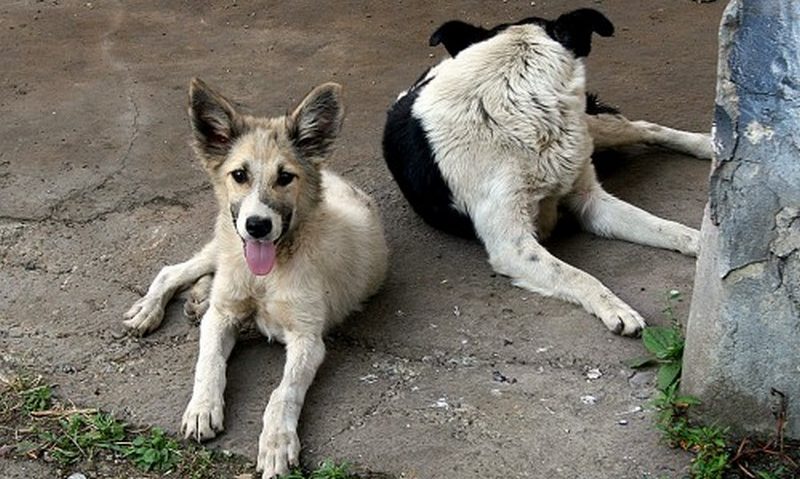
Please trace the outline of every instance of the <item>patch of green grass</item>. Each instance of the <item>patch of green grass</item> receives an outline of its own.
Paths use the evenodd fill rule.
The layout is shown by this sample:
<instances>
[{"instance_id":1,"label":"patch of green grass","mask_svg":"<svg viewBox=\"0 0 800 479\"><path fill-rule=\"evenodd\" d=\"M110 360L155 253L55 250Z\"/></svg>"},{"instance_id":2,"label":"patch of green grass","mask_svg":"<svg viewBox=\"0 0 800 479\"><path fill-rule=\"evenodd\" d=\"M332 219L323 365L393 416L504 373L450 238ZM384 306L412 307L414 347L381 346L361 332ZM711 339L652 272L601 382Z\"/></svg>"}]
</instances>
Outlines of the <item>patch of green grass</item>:
<instances>
[{"instance_id":1,"label":"patch of green grass","mask_svg":"<svg viewBox=\"0 0 800 479\"><path fill-rule=\"evenodd\" d=\"M625 362L629 367L636 368L658 366L656 385L659 395L651 402L658 412L656 422L668 443L674 447L679 447L695 454L691 467L691 476L696 479L719 479L730 466L730 455L726 438L727 430L716 426L696 426L690 423L688 416L688 408L701 402L693 396L679 394L680 375L682 370L682 360L685 342L680 324L674 314L674 302L681 301L681 293L672 289L667 295L664 313L671 322L670 326L645 328L642 334L643 343L650 355Z\"/></svg>"},{"instance_id":2,"label":"patch of green grass","mask_svg":"<svg viewBox=\"0 0 800 479\"><path fill-rule=\"evenodd\" d=\"M46 429L40 430L38 434L39 444L39 449L48 453L50 457L62 464L67 465L83 460L93 460L100 451L114 452L118 453L122 451L122 442L125 438L125 424L118 421L110 415L101 413L87 414L71 414L61 419L54 426Z\"/></svg>"},{"instance_id":3,"label":"patch of green grass","mask_svg":"<svg viewBox=\"0 0 800 479\"><path fill-rule=\"evenodd\" d=\"M11 381L5 384L5 390L0 399L0 413L6 413L19 407L27 413L43 411L51 407L53 398L53 393L52 386L44 383L41 376L26 376L15 376Z\"/></svg>"},{"instance_id":4,"label":"patch of green grass","mask_svg":"<svg viewBox=\"0 0 800 479\"><path fill-rule=\"evenodd\" d=\"M153 428L148 435L140 435L136 437L129 446L127 446L122 450L125 457L132 459L135 465L146 472L152 470L164 472L174 469L178 465L180 458L180 447L177 441L167 436L161 428Z\"/></svg>"},{"instance_id":5,"label":"patch of green grass","mask_svg":"<svg viewBox=\"0 0 800 479\"><path fill-rule=\"evenodd\" d=\"M50 385L40 385L22 392L23 398L23 409L29 413L46 410L51 406L53 393Z\"/></svg>"},{"instance_id":6,"label":"patch of green grass","mask_svg":"<svg viewBox=\"0 0 800 479\"><path fill-rule=\"evenodd\" d=\"M285 476L282 476L282 479L357 479L358 476L351 474L349 464L345 462L338 464L331 461L323 461L318 468L307 473L307 474L298 469Z\"/></svg>"},{"instance_id":7,"label":"patch of green grass","mask_svg":"<svg viewBox=\"0 0 800 479\"><path fill-rule=\"evenodd\" d=\"M17 458L40 459L65 467L91 470L95 464L102 464L104 478L111 470L114 477L175 477L195 479L212 479L235 476L253 468L252 463L239 456L210 450L196 444L181 442L158 428L135 430L111 414L92 409L78 409L64 405L40 376L23 375L0 384L0 422L4 427L0 428L0 444L13 445L12 453ZM351 473L349 464L324 461L317 469L309 471L296 470L286 477L293 479L373 479L390 477L377 473L359 474Z\"/></svg>"}]
</instances>

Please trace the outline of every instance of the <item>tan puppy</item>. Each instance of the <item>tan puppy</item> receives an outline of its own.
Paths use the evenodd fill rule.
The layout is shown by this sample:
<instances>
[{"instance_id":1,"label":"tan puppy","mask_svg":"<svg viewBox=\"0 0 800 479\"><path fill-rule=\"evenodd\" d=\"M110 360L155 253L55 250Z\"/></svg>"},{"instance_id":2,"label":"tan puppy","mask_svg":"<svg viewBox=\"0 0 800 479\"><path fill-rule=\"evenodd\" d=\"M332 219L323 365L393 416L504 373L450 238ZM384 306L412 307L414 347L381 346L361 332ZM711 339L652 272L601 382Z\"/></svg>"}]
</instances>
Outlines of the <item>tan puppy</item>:
<instances>
[{"instance_id":1,"label":"tan puppy","mask_svg":"<svg viewBox=\"0 0 800 479\"><path fill-rule=\"evenodd\" d=\"M200 341L193 394L182 419L184 436L206 441L222 430L227 361L241 324L252 319L263 334L286 344L287 357L282 381L273 392L263 416L263 428L259 441L258 468L266 479L289 471L289 466L297 463L300 447L296 428L305 396L325 353L323 335L378 290L387 270L387 248L377 208L366 194L322 167L341 126L340 86L329 82L314 89L288 117L257 118L240 114L229 101L195 78L190 87L190 109L196 153L209 175L220 206L213 239L191 260L163 268L145 295L127 312L125 325L142 334L157 329L163 317L164 308L175 292L199 280L187 310L205 310L201 322Z\"/></svg>"}]
</instances>

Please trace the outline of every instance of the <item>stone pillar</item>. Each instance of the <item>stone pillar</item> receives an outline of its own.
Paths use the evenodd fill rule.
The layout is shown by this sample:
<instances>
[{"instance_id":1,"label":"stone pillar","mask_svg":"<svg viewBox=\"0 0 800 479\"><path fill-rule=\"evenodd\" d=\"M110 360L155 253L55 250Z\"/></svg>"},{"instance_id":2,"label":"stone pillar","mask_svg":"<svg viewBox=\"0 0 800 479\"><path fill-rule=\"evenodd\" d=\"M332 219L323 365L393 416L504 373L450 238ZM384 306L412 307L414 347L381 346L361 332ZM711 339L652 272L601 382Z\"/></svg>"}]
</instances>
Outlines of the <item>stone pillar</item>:
<instances>
[{"instance_id":1,"label":"stone pillar","mask_svg":"<svg viewBox=\"0 0 800 479\"><path fill-rule=\"evenodd\" d=\"M703 220L701 246L686 334L682 391L696 396L704 402L699 411L703 421L729 425L738 433L774 431L776 421L773 412L780 404L778 391L785 395L788 412L786 432L789 437L800 438L800 0L732 0L726 9L721 24L714 141L717 153L710 176L710 197Z\"/></svg>"}]
</instances>

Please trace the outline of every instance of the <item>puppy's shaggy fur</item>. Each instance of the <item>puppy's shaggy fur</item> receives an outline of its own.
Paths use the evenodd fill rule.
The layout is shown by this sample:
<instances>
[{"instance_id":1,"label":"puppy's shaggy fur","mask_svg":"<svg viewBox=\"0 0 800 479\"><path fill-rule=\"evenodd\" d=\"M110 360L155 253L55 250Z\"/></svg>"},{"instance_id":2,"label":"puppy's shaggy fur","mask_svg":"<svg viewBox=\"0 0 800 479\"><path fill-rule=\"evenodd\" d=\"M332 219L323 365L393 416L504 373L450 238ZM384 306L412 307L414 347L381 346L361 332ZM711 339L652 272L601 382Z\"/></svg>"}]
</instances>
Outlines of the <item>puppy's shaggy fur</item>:
<instances>
[{"instance_id":1,"label":"puppy's shaggy fur","mask_svg":"<svg viewBox=\"0 0 800 479\"><path fill-rule=\"evenodd\" d=\"M186 310L203 314L194 389L181 424L186 437L203 441L222 431L226 363L241 325L252 319L262 333L285 344L287 355L283 378L271 396L263 416L263 428L259 441L258 466L265 478L287 473L290 465L297 463L300 448L297 425L304 398L325 353L323 336L328 329L359 308L362 302L377 291L387 271L387 248L377 208L366 194L322 166L341 127L340 86L328 83L313 90L289 116L274 118L256 118L239 114L232 103L197 79L191 83L190 106L196 153L209 175L220 207L213 239L190 261L162 268L145 296L128 311L126 325L139 333L148 333L160 325L165 306L176 291L198 280Z\"/></svg>"},{"instance_id":2,"label":"puppy's shaggy fur","mask_svg":"<svg viewBox=\"0 0 800 479\"><path fill-rule=\"evenodd\" d=\"M641 316L592 276L553 257L539 244L554 228L559 204L576 215L583 227L592 233L695 255L698 247L698 231L654 216L609 195L599 184L590 158L595 147L615 147L639 142L662 145L706 159L712 155L709 135L683 132L646 122L632 122L591 98L587 106L583 57L590 52L592 32L609 37L614 26L597 10L583 9L563 15L554 22L534 17L488 30L457 21L445 23L431 37L431 46L442 42L452 56L424 73L408 91L401 93L388 114L383 141L385 161L411 206L430 224L445 231L464 236L476 235L485 245L493 269L512 278L514 284L544 295L556 296L578 304L601 319L611 331L634 336L646 325Z\"/></svg>"}]
</instances>

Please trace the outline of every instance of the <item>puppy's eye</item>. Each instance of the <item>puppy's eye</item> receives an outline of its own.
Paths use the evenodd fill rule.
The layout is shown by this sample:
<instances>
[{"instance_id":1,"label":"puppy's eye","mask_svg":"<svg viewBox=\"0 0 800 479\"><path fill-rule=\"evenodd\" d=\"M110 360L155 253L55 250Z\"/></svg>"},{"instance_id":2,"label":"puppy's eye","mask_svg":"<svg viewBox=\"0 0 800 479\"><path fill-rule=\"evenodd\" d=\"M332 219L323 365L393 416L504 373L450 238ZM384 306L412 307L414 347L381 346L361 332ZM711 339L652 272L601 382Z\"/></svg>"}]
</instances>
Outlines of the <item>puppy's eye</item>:
<instances>
[{"instance_id":1,"label":"puppy's eye","mask_svg":"<svg viewBox=\"0 0 800 479\"><path fill-rule=\"evenodd\" d=\"M246 170L244 169L243 169L232 170L231 175L235 182L241 184L247 182L248 178L248 174Z\"/></svg>"},{"instance_id":2,"label":"puppy's eye","mask_svg":"<svg viewBox=\"0 0 800 479\"><path fill-rule=\"evenodd\" d=\"M286 172L279 172L276 182L277 186L287 186L293 181L296 176L292 173Z\"/></svg>"}]
</instances>

